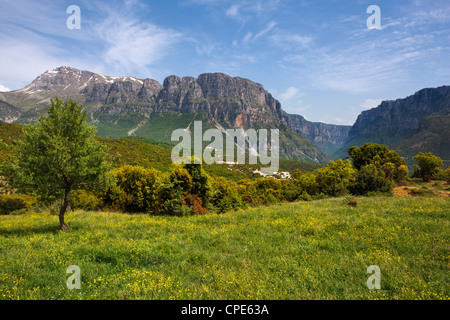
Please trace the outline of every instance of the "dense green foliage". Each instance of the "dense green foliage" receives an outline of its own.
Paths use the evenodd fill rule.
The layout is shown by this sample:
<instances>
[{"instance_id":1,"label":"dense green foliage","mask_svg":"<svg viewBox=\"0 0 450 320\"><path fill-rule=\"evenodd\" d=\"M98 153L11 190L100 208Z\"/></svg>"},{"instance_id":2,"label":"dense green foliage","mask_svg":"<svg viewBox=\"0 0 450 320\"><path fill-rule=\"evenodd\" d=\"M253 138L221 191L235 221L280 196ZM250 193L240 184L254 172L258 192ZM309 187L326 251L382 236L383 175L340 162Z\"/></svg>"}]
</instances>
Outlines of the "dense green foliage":
<instances>
[{"instance_id":1,"label":"dense green foliage","mask_svg":"<svg viewBox=\"0 0 450 320\"><path fill-rule=\"evenodd\" d=\"M390 178L399 181L404 179L408 173L405 160L398 155L395 151L389 150L389 146L373 143L367 143L360 147L353 147L349 148L348 153L352 161L354 167L358 170L365 166L372 164L383 171L386 178Z\"/></svg>"},{"instance_id":2,"label":"dense green foliage","mask_svg":"<svg viewBox=\"0 0 450 320\"><path fill-rule=\"evenodd\" d=\"M132 213L142 212L155 213L157 205L158 194L157 193L159 172L155 169L147 169L142 167L126 165L122 167L114 169L111 174L116 183L116 184L106 189L103 196L105 203L111 207Z\"/></svg>"},{"instance_id":3,"label":"dense green foliage","mask_svg":"<svg viewBox=\"0 0 450 320\"><path fill-rule=\"evenodd\" d=\"M68 206L70 194L73 190L89 187L94 188L100 188L106 185L105 174L110 167L105 160L106 151L105 146L94 139L95 128L87 123L85 113L82 106L71 100L64 102L57 98L47 110L48 116L41 116L36 123L28 125L24 128L22 140L18 140L10 159L3 162L0 170L2 175L7 181L6 187L18 190L20 192L38 195L45 198L65 198L60 211L60 222L61 228L66 228L64 221L64 214Z\"/></svg>"},{"instance_id":4,"label":"dense green foliage","mask_svg":"<svg viewBox=\"0 0 450 320\"><path fill-rule=\"evenodd\" d=\"M320 190L325 194L332 196L339 196L345 194L349 185L353 181L355 173L355 169L351 165L350 161L338 160L336 162L332 161L330 163L327 167L319 169L318 171L316 180L318 184Z\"/></svg>"},{"instance_id":5,"label":"dense green foliage","mask_svg":"<svg viewBox=\"0 0 450 320\"><path fill-rule=\"evenodd\" d=\"M36 202L36 201L33 197L26 195L12 195L0 194L0 214L11 214L25 212L31 209Z\"/></svg>"},{"instance_id":6,"label":"dense green foliage","mask_svg":"<svg viewBox=\"0 0 450 320\"><path fill-rule=\"evenodd\" d=\"M432 154L431 152L427 153L419 152L414 158L418 163L419 167L414 174L421 178L425 181L431 178L435 174L439 172L443 165L442 159Z\"/></svg>"},{"instance_id":7,"label":"dense green foliage","mask_svg":"<svg viewBox=\"0 0 450 320\"><path fill-rule=\"evenodd\" d=\"M383 171L378 169L375 164L369 164L361 167L357 174L355 179L348 187L351 194L358 195L363 195L380 193L385 194L392 194L392 190L394 185L392 179L386 177Z\"/></svg>"}]
</instances>

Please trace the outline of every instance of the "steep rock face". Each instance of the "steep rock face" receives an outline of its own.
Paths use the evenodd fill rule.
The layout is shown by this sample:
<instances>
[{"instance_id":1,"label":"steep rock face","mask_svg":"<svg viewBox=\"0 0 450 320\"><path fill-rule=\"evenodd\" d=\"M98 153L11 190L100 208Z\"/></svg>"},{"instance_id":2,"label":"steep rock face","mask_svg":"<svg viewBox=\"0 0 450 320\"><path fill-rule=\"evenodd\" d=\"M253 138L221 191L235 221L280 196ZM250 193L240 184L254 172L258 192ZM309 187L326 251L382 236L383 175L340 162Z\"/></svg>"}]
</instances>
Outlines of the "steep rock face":
<instances>
[{"instance_id":1,"label":"steep rock face","mask_svg":"<svg viewBox=\"0 0 450 320\"><path fill-rule=\"evenodd\" d=\"M446 115L440 114L434 114L425 118L409 137L393 145L392 144L392 149L398 152L404 156L408 164L415 164L413 157L420 152L430 152L441 157L446 167L450 166L450 111Z\"/></svg>"},{"instance_id":2,"label":"steep rock face","mask_svg":"<svg viewBox=\"0 0 450 320\"><path fill-rule=\"evenodd\" d=\"M391 144L399 141L411 135L416 128L420 125L424 118L432 114L450 110L450 86L445 86L433 89L425 89L421 90L415 94L404 99L398 99L394 101L384 101L376 108L364 112L360 115L349 133L349 140L365 138L376 139L379 143Z\"/></svg>"},{"instance_id":3,"label":"steep rock face","mask_svg":"<svg viewBox=\"0 0 450 320\"><path fill-rule=\"evenodd\" d=\"M288 126L292 128L295 132L311 141L323 151L327 154L330 155L337 151L341 146L347 142L349 132L352 126L337 125L314 122L307 121L303 116L284 113L284 118L286 119Z\"/></svg>"},{"instance_id":4,"label":"steep rock face","mask_svg":"<svg viewBox=\"0 0 450 320\"><path fill-rule=\"evenodd\" d=\"M368 142L384 144L391 146L397 145L402 155L406 156L413 150L427 152L440 149L431 148L431 143L419 143L418 137L426 137L420 132L430 129L429 122L424 123L425 119L430 116L444 117L450 110L450 86L443 86L436 88L429 88L421 90L411 96L393 101L384 101L377 107L367 111L362 112L349 132L349 140L344 144L342 148L335 153L333 157L345 157L350 146L361 145ZM440 126L441 130L432 134L436 136L433 141L439 141L440 145L449 145L448 136L449 128L444 126ZM415 147L410 148L406 146L409 143L414 143ZM441 155L445 157L445 153L441 152L436 155ZM436 121L435 124L442 123L442 121ZM406 154L401 152L409 150ZM434 139L427 139L428 142ZM406 138L408 142L404 142Z\"/></svg>"}]
</instances>

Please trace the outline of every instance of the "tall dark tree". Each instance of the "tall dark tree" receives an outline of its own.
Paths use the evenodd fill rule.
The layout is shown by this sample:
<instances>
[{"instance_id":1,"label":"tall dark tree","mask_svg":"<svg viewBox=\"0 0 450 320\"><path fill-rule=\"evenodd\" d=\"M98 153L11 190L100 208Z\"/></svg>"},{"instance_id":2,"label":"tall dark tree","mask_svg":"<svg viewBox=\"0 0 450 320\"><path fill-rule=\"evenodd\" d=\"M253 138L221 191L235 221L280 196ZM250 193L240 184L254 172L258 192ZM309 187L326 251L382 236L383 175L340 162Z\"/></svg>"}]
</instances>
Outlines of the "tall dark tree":
<instances>
[{"instance_id":1,"label":"tall dark tree","mask_svg":"<svg viewBox=\"0 0 450 320\"><path fill-rule=\"evenodd\" d=\"M104 187L107 183L105 173L111 168L106 159L106 146L94 139L96 128L87 123L86 116L83 106L69 99L64 102L59 98L55 100L51 100L51 105L47 110L47 115L40 117L38 121L25 127L23 134L23 139L18 142L14 150L14 154L11 159L2 165L1 172L7 181L8 187L16 189L22 192L31 193L47 198L52 197L63 199L59 214L60 229L67 230L64 218L69 202L70 195L73 190L85 188L95 189Z\"/></svg>"}]
</instances>

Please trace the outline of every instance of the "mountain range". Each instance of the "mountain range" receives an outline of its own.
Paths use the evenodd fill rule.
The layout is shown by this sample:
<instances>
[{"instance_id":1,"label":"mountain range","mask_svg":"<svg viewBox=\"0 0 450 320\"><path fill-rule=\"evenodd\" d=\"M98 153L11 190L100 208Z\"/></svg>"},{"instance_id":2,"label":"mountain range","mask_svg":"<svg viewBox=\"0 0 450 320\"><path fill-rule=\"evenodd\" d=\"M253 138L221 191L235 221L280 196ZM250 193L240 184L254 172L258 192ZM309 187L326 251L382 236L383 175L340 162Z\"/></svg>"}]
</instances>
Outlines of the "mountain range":
<instances>
[{"instance_id":1,"label":"mountain range","mask_svg":"<svg viewBox=\"0 0 450 320\"><path fill-rule=\"evenodd\" d=\"M24 124L37 119L56 96L66 99L70 97L85 107L89 120L97 126L97 135L104 138L119 138L129 136L139 136L162 142L169 142L174 129L187 128L196 120L203 120L203 128L229 128L280 129L280 154L282 158L322 164L334 159L346 157L349 146L373 142L387 144L405 156L411 156L419 151L430 151L449 160L449 132L450 86L424 89L409 97L392 101L384 101L376 108L363 112L352 127L307 121L303 116L286 113L279 102L259 84L247 79L229 76L221 73L205 73L195 77L168 76L162 84L155 80L132 77L112 77L64 66L44 72L23 89L0 93L0 122Z\"/></svg>"}]
</instances>

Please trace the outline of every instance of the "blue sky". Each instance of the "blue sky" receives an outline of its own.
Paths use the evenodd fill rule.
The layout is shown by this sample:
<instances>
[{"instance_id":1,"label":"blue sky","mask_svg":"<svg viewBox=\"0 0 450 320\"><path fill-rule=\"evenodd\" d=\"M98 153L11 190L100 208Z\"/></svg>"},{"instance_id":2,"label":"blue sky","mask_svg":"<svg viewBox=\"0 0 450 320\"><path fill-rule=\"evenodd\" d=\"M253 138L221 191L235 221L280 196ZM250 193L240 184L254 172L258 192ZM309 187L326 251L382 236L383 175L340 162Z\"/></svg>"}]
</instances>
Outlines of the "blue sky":
<instances>
[{"instance_id":1,"label":"blue sky","mask_svg":"<svg viewBox=\"0 0 450 320\"><path fill-rule=\"evenodd\" d=\"M0 91L20 89L46 70L65 65L108 75L152 78L162 82L168 75L195 76L207 72L219 72L250 79L261 84L281 102L285 111L305 116L308 120L339 124L353 124L360 112L378 105L381 101L406 97L423 88L450 85L450 1L446 0L351 0L173 0L51 1L1 0L0 5ZM69 30L65 24L70 15L65 11L69 5L78 5L81 10L81 30ZM371 4L381 8L381 30L368 30L366 22L370 15L366 11Z\"/></svg>"}]
</instances>

